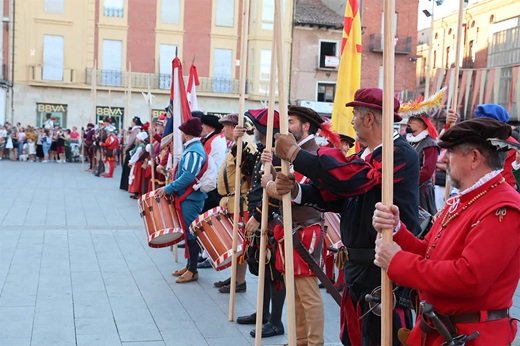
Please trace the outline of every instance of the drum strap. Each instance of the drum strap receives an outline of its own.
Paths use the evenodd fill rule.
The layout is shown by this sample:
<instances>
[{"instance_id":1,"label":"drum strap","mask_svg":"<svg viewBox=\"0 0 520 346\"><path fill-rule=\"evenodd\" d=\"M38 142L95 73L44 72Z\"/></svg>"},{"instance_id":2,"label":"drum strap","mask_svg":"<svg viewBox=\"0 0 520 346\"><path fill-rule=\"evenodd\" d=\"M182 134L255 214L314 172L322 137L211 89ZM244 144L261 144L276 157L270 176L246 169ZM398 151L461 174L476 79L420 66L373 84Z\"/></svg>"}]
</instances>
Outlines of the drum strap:
<instances>
[{"instance_id":1,"label":"drum strap","mask_svg":"<svg viewBox=\"0 0 520 346\"><path fill-rule=\"evenodd\" d=\"M208 159L206 155L206 160L199 173L196 178L189 187L188 187L183 195L178 197L179 203L184 201L187 197L188 195L194 191L194 186L197 180L201 180L200 179L206 171L208 167ZM177 168L176 166L174 174L173 172L173 177L175 177Z\"/></svg>"},{"instance_id":2,"label":"drum strap","mask_svg":"<svg viewBox=\"0 0 520 346\"><path fill-rule=\"evenodd\" d=\"M312 256L301 242L298 231L300 227L293 230L293 247L304 261L308 264L311 270L321 282L322 282L338 305L341 306L341 296L337 289L323 271Z\"/></svg>"}]
</instances>

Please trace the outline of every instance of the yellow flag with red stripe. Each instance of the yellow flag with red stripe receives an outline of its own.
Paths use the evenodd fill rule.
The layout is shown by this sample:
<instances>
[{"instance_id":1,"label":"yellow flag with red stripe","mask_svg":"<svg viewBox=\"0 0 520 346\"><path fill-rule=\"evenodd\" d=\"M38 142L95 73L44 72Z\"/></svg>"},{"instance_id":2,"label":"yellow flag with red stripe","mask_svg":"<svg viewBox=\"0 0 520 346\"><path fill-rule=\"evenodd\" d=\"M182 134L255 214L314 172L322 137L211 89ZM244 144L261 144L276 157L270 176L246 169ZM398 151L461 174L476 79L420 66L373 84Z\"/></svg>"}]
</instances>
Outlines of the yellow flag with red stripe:
<instances>
[{"instance_id":1,"label":"yellow flag with red stripe","mask_svg":"<svg viewBox=\"0 0 520 346\"><path fill-rule=\"evenodd\" d=\"M344 21L344 25L341 48L340 63L338 71L338 75L337 84L332 114L332 127L336 132L350 136L355 138L355 132L351 123L353 116L351 107L345 107L346 103L354 100L354 93L360 88L361 68L361 54L362 50L361 39L361 22L358 4L358 0L347 0Z\"/></svg>"}]
</instances>

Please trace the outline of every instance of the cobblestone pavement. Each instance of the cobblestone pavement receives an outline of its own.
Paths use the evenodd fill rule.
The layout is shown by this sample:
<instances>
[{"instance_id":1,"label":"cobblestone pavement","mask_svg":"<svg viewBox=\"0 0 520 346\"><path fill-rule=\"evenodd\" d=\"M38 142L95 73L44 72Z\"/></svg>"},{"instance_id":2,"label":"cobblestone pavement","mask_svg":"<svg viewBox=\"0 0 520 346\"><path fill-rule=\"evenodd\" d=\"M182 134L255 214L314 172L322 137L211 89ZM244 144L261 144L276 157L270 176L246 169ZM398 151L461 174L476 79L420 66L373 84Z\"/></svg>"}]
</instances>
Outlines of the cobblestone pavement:
<instances>
[{"instance_id":1,"label":"cobblestone pavement","mask_svg":"<svg viewBox=\"0 0 520 346\"><path fill-rule=\"evenodd\" d=\"M248 335L254 327L239 325L228 320L228 295L219 293L213 286L213 282L227 278L230 274L229 270L218 272L212 269L201 269L198 283L176 284L170 273L184 264L181 251L177 264L168 248L154 249L148 247L142 222L139 217L136 201L129 198L129 194L119 189L119 178L106 179L81 171L81 164L31 163L0 161L0 345L10 346L129 345L135 346L182 345L253 345L255 340ZM325 307L325 336L327 345L338 345L339 317L337 304L322 290ZM256 306L257 277L247 275L248 292L236 294L235 317L253 312ZM263 345L280 345L287 342L286 336L264 339ZM512 315L520 318L520 296L517 290ZM114 176L119 177L119 167Z\"/></svg>"}]
</instances>

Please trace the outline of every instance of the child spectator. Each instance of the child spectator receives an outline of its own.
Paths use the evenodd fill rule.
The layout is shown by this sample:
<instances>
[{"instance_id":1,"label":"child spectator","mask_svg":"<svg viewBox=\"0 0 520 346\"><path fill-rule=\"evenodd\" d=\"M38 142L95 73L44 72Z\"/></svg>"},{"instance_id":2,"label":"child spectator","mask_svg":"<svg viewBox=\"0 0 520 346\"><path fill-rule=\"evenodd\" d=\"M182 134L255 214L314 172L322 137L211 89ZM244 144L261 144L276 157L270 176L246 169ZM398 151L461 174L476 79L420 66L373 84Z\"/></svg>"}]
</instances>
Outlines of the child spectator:
<instances>
[{"instance_id":1,"label":"child spectator","mask_svg":"<svg viewBox=\"0 0 520 346\"><path fill-rule=\"evenodd\" d=\"M34 141L32 138L28 138L27 140L28 152L29 157L29 161L35 161L36 150L36 146Z\"/></svg>"},{"instance_id":2,"label":"child spectator","mask_svg":"<svg viewBox=\"0 0 520 346\"><path fill-rule=\"evenodd\" d=\"M42 147L44 155L44 160L41 162L45 163L49 162L49 153L52 143L52 139L50 136L50 131L46 129L44 130L44 135L42 139Z\"/></svg>"}]
</instances>

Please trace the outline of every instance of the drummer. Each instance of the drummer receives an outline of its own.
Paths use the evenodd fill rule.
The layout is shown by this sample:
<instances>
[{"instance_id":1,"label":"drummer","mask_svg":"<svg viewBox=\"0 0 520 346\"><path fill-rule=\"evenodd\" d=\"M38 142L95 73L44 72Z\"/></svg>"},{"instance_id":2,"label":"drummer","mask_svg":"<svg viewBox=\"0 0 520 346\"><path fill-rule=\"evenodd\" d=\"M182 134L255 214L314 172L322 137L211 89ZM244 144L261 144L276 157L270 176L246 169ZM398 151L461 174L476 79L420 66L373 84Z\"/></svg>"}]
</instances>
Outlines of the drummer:
<instances>
[{"instance_id":1,"label":"drummer","mask_svg":"<svg viewBox=\"0 0 520 346\"><path fill-rule=\"evenodd\" d=\"M186 283L198 280L197 262L200 251L200 248L196 240L195 236L188 231L188 227L198 216L201 212L206 198L206 193L199 190L193 190L193 186L195 181L206 161L206 156L201 141L202 124L199 118L193 117L184 122L179 127L184 148L184 151L177 165L173 181L164 187L156 190L158 197L174 194L175 198L176 208L180 208L185 238L188 248L187 265L183 268L172 272L172 275L178 277L176 283Z\"/></svg>"},{"instance_id":2,"label":"drummer","mask_svg":"<svg viewBox=\"0 0 520 346\"><path fill-rule=\"evenodd\" d=\"M235 157L232 153L236 148L236 143L232 149L228 152L219 171L217 179L217 190L219 195L223 196L220 200L220 207L226 208L232 218L236 215L239 215L239 223L247 218L247 210L246 195L249 188L249 183L244 174L241 175L240 200L240 211L234 211L235 195L235 176L236 172ZM233 132L236 125L238 125L238 114L228 114L218 121L224 126L224 134L227 141L234 142ZM246 276L247 262L240 258L237 264L237 274L236 278L237 282L235 292L246 292ZM225 280L213 283L221 293L230 293L230 289L231 277ZM251 152L255 152L257 148L250 142L245 141L244 144Z\"/></svg>"}]
</instances>

